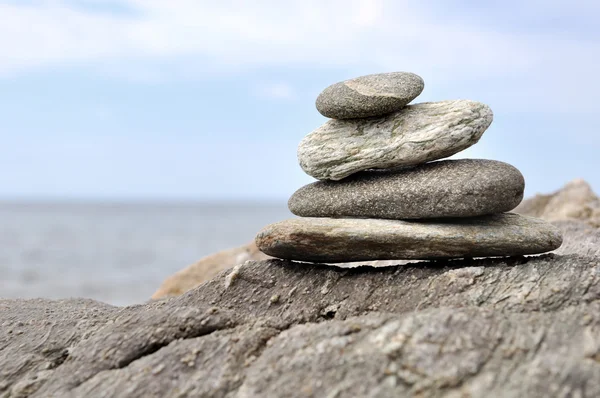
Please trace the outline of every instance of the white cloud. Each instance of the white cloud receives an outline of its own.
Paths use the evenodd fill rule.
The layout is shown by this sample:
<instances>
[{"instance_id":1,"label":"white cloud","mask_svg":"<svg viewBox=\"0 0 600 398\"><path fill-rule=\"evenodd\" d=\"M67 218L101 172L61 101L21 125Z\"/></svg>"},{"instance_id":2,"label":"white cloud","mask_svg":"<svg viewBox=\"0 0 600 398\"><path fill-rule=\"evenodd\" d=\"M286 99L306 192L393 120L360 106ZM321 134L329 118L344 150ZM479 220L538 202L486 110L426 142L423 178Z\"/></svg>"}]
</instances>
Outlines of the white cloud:
<instances>
[{"instance_id":1,"label":"white cloud","mask_svg":"<svg viewBox=\"0 0 600 398\"><path fill-rule=\"evenodd\" d=\"M283 100L290 100L295 98L294 90L290 84L284 83L268 83L260 85L256 88L256 94L260 97Z\"/></svg>"},{"instance_id":2,"label":"white cloud","mask_svg":"<svg viewBox=\"0 0 600 398\"><path fill-rule=\"evenodd\" d=\"M540 99L540 89L548 90L546 97L555 106L577 97L582 86L591 94L600 90L595 70L600 60L600 41L595 35L583 40L565 35L559 29L552 34L515 33L497 26L488 26L466 10L460 17L440 17L431 3L388 0L258 0L250 2L243 0L213 1L189 0L112 0L131 12L99 12L84 6L103 3L99 0L80 0L76 8L73 0L44 0L28 6L14 2L0 5L0 75L10 76L50 66L83 65L98 73L143 81L152 81L168 78L196 78L218 73L246 71L253 68L288 66L320 68L345 68L350 76L357 71L410 70L439 81L470 82L484 78L511 79L518 89L519 104ZM543 11L557 16L573 6L551 2ZM528 6L521 6L518 11L537 18L542 13L535 0ZM589 12L598 8L594 3L581 0L576 4ZM285 90L279 89L279 96L286 96Z\"/></svg>"},{"instance_id":3,"label":"white cloud","mask_svg":"<svg viewBox=\"0 0 600 398\"><path fill-rule=\"evenodd\" d=\"M420 62L436 60L444 66L463 62L462 57L470 54L475 65L494 66L500 64L525 65L532 56L527 45L514 38L473 29L467 26L454 26L426 20L426 11L411 9L408 2L353 0L253 1L233 0L220 2L180 0L121 0L136 12L132 15L98 13L68 6L65 1L43 1L36 6L0 5L0 52L4 60L0 65L5 72L60 62L92 61L103 58L140 57L154 57L197 54L214 62L257 65L297 62L307 63L318 62L322 65L345 65L358 62L395 63L397 59L414 59Z\"/></svg>"}]
</instances>

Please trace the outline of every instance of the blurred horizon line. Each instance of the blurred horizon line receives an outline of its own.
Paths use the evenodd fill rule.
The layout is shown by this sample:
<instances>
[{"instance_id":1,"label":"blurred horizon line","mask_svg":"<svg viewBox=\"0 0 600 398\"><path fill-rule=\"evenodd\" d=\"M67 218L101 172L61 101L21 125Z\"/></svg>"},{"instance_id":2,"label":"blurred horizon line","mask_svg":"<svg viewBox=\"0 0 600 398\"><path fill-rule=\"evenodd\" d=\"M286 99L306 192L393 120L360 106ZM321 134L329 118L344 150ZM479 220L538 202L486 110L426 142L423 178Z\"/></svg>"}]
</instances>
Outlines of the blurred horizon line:
<instances>
[{"instance_id":1,"label":"blurred horizon line","mask_svg":"<svg viewBox=\"0 0 600 398\"><path fill-rule=\"evenodd\" d=\"M216 205L227 206L234 206L238 205L249 206L255 205L257 206L276 205L287 206L287 198L256 198L250 197L246 198L216 197L179 197L111 197L106 197L98 196L94 197L84 196L63 197L53 196L34 197L30 196L16 197L4 197L0 196L0 206L13 205L105 205L196 205L214 206Z\"/></svg>"}]
</instances>

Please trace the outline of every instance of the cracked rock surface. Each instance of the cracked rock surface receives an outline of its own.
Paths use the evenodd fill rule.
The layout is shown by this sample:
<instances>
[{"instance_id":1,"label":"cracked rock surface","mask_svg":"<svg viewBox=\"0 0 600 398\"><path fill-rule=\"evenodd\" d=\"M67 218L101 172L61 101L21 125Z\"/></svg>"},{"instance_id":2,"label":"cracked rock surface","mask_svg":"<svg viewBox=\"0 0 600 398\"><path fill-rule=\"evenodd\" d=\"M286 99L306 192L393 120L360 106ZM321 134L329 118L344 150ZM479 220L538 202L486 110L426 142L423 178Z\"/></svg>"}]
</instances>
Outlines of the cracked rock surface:
<instances>
[{"instance_id":1,"label":"cracked rock surface","mask_svg":"<svg viewBox=\"0 0 600 398\"><path fill-rule=\"evenodd\" d=\"M87 300L0 300L0 397L254 397L277 396L385 397L390 396L458 397L565 396L595 397L600 395L600 232L579 222L559 223L565 242L556 253L530 257L420 262L385 268L360 267L348 269L278 260L251 261L226 271L180 297L133 306L119 308Z\"/></svg>"}]
</instances>

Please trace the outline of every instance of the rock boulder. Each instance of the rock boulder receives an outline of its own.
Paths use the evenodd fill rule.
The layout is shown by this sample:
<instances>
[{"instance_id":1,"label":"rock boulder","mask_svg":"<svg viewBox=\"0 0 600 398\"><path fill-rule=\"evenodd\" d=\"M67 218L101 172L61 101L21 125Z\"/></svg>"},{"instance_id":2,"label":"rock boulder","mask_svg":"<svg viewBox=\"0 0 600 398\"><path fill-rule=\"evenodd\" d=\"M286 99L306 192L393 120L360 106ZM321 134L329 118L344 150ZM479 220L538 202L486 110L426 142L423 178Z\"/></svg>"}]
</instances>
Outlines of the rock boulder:
<instances>
[{"instance_id":1,"label":"rock boulder","mask_svg":"<svg viewBox=\"0 0 600 398\"><path fill-rule=\"evenodd\" d=\"M562 396L599 397L600 393L600 231L577 222L559 223L566 241L556 254L528 257L422 262L387 268L362 267L347 269L277 260L251 261L228 270L179 297L119 309L87 300L0 300L0 397L174 397L197 396L217 397L302 396L444 396L451 397L524 396L533 397Z\"/></svg>"},{"instance_id":2,"label":"rock boulder","mask_svg":"<svg viewBox=\"0 0 600 398\"><path fill-rule=\"evenodd\" d=\"M179 271L166 279L152 296L152 299L157 299L165 297L177 296L191 289L212 278L222 271L249 260L261 260L271 258L259 251L254 242L248 244L238 247L221 251L205 257L193 264Z\"/></svg>"},{"instance_id":3,"label":"rock boulder","mask_svg":"<svg viewBox=\"0 0 600 398\"><path fill-rule=\"evenodd\" d=\"M514 211L517 213L541 218L550 221L575 220L583 221L594 227L600 227L600 199L593 191L590 185L582 179L575 179L556 192L551 194L545 195L539 194L522 202Z\"/></svg>"}]
</instances>

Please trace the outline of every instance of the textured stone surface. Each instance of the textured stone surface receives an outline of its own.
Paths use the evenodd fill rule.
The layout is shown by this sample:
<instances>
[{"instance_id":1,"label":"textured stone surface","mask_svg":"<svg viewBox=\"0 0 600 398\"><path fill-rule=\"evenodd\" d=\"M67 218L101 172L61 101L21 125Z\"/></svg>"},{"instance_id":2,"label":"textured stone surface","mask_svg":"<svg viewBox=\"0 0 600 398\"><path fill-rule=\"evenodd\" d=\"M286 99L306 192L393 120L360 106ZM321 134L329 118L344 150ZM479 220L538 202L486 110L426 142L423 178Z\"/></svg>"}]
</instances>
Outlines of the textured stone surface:
<instances>
[{"instance_id":1,"label":"textured stone surface","mask_svg":"<svg viewBox=\"0 0 600 398\"><path fill-rule=\"evenodd\" d=\"M324 116L336 119L361 118L384 115L399 110L413 100L423 91L424 85L423 79L416 74L405 72L386 73L367 75L334 84L326 88L318 97L316 101L317 110Z\"/></svg>"},{"instance_id":2,"label":"textured stone surface","mask_svg":"<svg viewBox=\"0 0 600 398\"><path fill-rule=\"evenodd\" d=\"M276 260L250 262L223 273L194 290L174 299L121 308L80 300L0 300L0 396L5 397L261 397L334 396L339 398L360 396L485 397L538 397L559 396L598 397L600 388L600 231L575 222L559 224L565 231L565 245L559 249L560 255L414 263L398 267L341 269L333 267ZM42 371L34 365L43 363L48 348L61 355Z\"/></svg>"},{"instance_id":3,"label":"textured stone surface","mask_svg":"<svg viewBox=\"0 0 600 398\"><path fill-rule=\"evenodd\" d=\"M254 241L250 243L239 247L222 251L206 257L168 277L161 285L153 295L152 299L158 299L177 296L199 286L203 283L215 277L218 273L250 260L254 261L272 258L259 251ZM404 262L397 260L379 260L359 263L337 264L335 266L344 267L355 267L361 265L366 265L376 267L380 267L397 265Z\"/></svg>"},{"instance_id":4,"label":"textured stone surface","mask_svg":"<svg viewBox=\"0 0 600 398\"><path fill-rule=\"evenodd\" d=\"M529 215L550 221L571 220L577 220L585 222L594 227L600 227L600 199L593 191L590 185L582 179L577 179L570 182L558 191L551 194L545 195L539 194L526 200L514 210L520 214Z\"/></svg>"},{"instance_id":5,"label":"textured stone surface","mask_svg":"<svg viewBox=\"0 0 600 398\"><path fill-rule=\"evenodd\" d=\"M411 105L399 111L382 117L364 119L330 120L304 138L298 146L298 159L301 166L306 173L318 179L339 180L359 171L377 168L390 168L399 166L414 165L447 157L459 152L476 143L492 121L493 117L491 109L483 103L466 100L455 100Z\"/></svg>"},{"instance_id":6,"label":"textured stone surface","mask_svg":"<svg viewBox=\"0 0 600 398\"><path fill-rule=\"evenodd\" d=\"M521 255L547 252L558 248L563 240L557 228L547 222L537 219L510 213L501 214L471 218L424 221L410 221L366 219L300 218L287 220L269 225L259 232L256 238L257 247L266 254L279 258L302 261L335 263L357 261L401 259L429 259Z\"/></svg>"},{"instance_id":7,"label":"textured stone surface","mask_svg":"<svg viewBox=\"0 0 600 398\"><path fill-rule=\"evenodd\" d=\"M433 162L401 169L367 171L355 174L341 181L319 181L302 187L291 196L288 206L292 213L304 217L332 217L409 219L479 216L510 211L520 203L523 197L524 179L520 172L511 165L493 160L465 159Z\"/></svg>"},{"instance_id":8,"label":"textured stone surface","mask_svg":"<svg viewBox=\"0 0 600 398\"><path fill-rule=\"evenodd\" d=\"M86 299L54 300L0 300L0 397L26 397L33 393L48 380L57 368L62 365L69 356L70 349L89 337L104 326L117 315L120 309L106 304Z\"/></svg>"}]
</instances>

